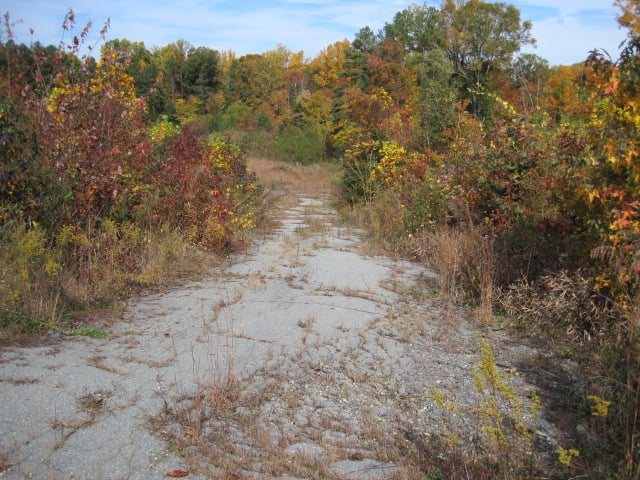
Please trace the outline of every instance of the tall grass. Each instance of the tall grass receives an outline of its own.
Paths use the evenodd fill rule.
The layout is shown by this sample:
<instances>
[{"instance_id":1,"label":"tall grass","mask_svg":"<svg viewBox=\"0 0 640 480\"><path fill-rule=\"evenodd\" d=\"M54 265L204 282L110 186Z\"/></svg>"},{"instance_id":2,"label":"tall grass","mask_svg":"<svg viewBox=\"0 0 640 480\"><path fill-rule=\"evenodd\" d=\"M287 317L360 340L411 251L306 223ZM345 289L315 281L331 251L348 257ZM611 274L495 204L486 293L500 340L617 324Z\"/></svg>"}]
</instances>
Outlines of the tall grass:
<instances>
[{"instance_id":1,"label":"tall grass","mask_svg":"<svg viewBox=\"0 0 640 480\"><path fill-rule=\"evenodd\" d=\"M417 236L414 243L416 254L435 268L439 275L438 280L439 291L444 297L453 302L468 303L474 304L481 319L488 320L492 317L496 298L496 290L495 281L496 269L494 248L495 244L495 237L491 232L480 227L470 224L458 226L443 226L438 228L433 232L424 232Z\"/></svg>"},{"instance_id":2,"label":"tall grass","mask_svg":"<svg viewBox=\"0 0 640 480\"><path fill-rule=\"evenodd\" d=\"M43 330L49 325L56 323L60 315L60 292L58 277L62 269L59 253L47 248L45 232L36 225L13 224L9 225L5 224L2 230L2 241L0 251L0 328L12 330L17 324L23 333L33 333Z\"/></svg>"},{"instance_id":3,"label":"tall grass","mask_svg":"<svg viewBox=\"0 0 640 480\"><path fill-rule=\"evenodd\" d=\"M347 206L342 209L343 216L351 223L364 230L368 240L368 248L376 254L384 253L395 255L402 255L408 252L412 237L405 231L402 203L400 196L396 192L388 191L383 191L373 201L365 204L353 206Z\"/></svg>"},{"instance_id":4,"label":"tall grass","mask_svg":"<svg viewBox=\"0 0 640 480\"><path fill-rule=\"evenodd\" d=\"M144 288L203 274L215 258L186 245L178 232L166 230L144 230L131 223L118 223L108 220L85 230L70 226L64 227L53 240L37 225L26 226L22 224L4 227L0 253L0 339L11 339L17 335L34 333L64 327L65 316L76 310L107 306L114 300L128 297Z\"/></svg>"}]
</instances>

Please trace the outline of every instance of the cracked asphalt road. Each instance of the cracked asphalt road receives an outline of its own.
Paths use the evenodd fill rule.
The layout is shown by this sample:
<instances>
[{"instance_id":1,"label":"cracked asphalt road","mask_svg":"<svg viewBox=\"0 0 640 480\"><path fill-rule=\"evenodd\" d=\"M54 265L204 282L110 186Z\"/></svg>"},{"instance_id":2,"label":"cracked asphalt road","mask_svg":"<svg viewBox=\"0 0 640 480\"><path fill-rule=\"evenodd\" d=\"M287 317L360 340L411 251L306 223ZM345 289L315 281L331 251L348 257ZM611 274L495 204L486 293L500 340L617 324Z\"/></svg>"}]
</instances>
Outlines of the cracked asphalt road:
<instances>
[{"instance_id":1,"label":"cracked asphalt road","mask_svg":"<svg viewBox=\"0 0 640 480\"><path fill-rule=\"evenodd\" d=\"M50 335L32 346L3 348L0 359L0 479L160 479L172 472L189 472L189 478L418 478L391 446L409 431L430 435L446 427L428 392L438 388L465 410L474 407L472 371L479 351L479 336L488 336L466 321L461 312L447 312L437 298L426 294L436 274L420 264L363 254L361 233L340 224L326 197L299 193L296 204L280 212L280 227L205 280L132 301L121 317L105 326L109 336L104 339ZM221 413L210 403L195 400L233 382L232 402ZM494 338L506 361L536 355L535 350ZM556 436L552 424L544 423L545 436ZM519 386L525 399L530 386L523 380Z\"/></svg>"}]
</instances>

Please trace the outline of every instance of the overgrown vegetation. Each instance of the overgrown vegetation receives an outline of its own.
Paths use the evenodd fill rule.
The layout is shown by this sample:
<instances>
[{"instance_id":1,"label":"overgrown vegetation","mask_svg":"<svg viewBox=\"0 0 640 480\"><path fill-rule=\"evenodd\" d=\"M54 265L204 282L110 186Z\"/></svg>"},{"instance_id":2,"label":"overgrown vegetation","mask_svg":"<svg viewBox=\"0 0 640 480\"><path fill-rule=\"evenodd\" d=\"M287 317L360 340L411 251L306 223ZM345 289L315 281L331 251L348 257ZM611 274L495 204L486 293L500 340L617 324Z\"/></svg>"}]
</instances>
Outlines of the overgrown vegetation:
<instances>
[{"instance_id":1,"label":"overgrown vegetation","mask_svg":"<svg viewBox=\"0 0 640 480\"><path fill-rule=\"evenodd\" d=\"M3 334L36 332L59 325L66 312L81 306L103 304L136 288L160 283L176 275L176 265L197 254L195 247L226 253L242 243L255 221L254 209L261 192L242 161L244 152L275 156L298 164L330 160L341 166L344 207L363 220L375 242L390 251L430 262L440 271L440 289L453 301L473 304L483 322L496 322L495 312L524 336L540 332L580 360L588 380L576 388L576 413L600 446L570 445L559 454L568 471L593 468L626 479L640 476L639 428L640 406L640 240L639 93L637 71L640 54L640 3L636 0L618 0L620 25L629 33L619 60L595 49L583 64L552 67L539 56L518 52L531 41L531 27L513 6L498 2L444 0L439 8L415 4L399 13L377 33L364 26L351 41L334 42L312 59L283 47L242 57L178 41L150 52L142 43L120 39L105 41L97 61L80 53L89 44L89 27L77 32L72 10L62 25L74 40L61 47L17 44L9 14L5 15L0 36L0 318ZM594 394L610 407L596 415L587 407Z\"/></svg>"},{"instance_id":2,"label":"overgrown vegetation","mask_svg":"<svg viewBox=\"0 0 640 480\"><path fill-rule=\"evenodd\" d=\"M590 470L637 479L640 462L637 449L640 366L638 362L638 230L637 85L637 1L621 1L620 24L630 29L626 47L617 62L595 49L583 64L550 68L542 58L516 54L530 39L527 25L506 4L477 2L445 2L439 9L416 5L401 12L377 34L366 28L361 30L347 50L341 95L339 139L342 148L344 199L357 210L375 243L424 260L438 268L441 293L453 301L476 305L479 319L490 324L500 321L524 335L537 335L580 361L586 380L574 386L576 420L597 440L568 446L558 454L568 471ZM449 66L438 70L431 63L427 72L446 75L440 82L426 84L423 69L412 69L426 52ZM435 115L426 99L435 89L450 102ZM592 396L609 403L606 414L595 414L587 406ZM483 25L474 39L464 34ZM415 45L427 37L433 43Z\"/></svg>"},{"instance_id":3,"label":"overgrown vegetation","mask_svg":"<svg viewBox=\"0 0 640 480\"><path fill-rule=\"evenodd\" d=\"M240 150L229 143L195 136L187 126L181 127L165 117L150 120L147 102L137 95L135 81L127 70L132 65L124 53L105 44L98 63L91 57L78 55L91 33L86 26L68 47L52 48L35 43L30 48L13 43L11 20L7 13L1 30L2 54L0 109L0 175L2 187L0 194L0 326L4 339L19 333L33 333L62 326L66 315L76 309L104 305L142 287L160 284L189 272L196 273L206 262L196 248L225 253L246 241L246 232L255 225L254 213L261 191L247 171ZM74 33L76 19L70 10L63 23L64 30ZM106 35L106 24L99 36Z\"/></svg>"},{"instance_id":4,"label":"overgrown vegetation","mask_svg":"<svg viewBox=\"0 0 640 480\"><path fill-rule=\"evenodd\" d=\"M503 479L536 478L540 464L540 453L535 446L536 438L535 426L539 420L541 402L536 393L532 391L530 401L527 406L518 395L508 375L499 372L492 350L486 342L482 341L478 362L472 374L474 382L477 406L468 412L464 412L460 405L450 400L440 390L434 390L429 394L444 418L445 431L440 438L428 442L416 439L421 455L426 457L421 468L428 478L460 479L465 478L499 478ZM462 439L469 434L469 428L473 429L473 437L470 442Z\"/></svg>"}]
</instances>

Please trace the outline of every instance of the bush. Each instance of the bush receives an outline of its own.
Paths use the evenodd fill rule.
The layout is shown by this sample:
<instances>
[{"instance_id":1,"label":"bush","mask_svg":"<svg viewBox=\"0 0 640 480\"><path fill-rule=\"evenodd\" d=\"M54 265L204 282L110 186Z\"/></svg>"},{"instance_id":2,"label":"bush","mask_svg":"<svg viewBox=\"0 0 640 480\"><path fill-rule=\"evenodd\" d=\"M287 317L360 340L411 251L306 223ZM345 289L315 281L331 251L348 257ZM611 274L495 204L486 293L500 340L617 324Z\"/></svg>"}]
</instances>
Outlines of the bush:
<instances>
[{"instance_id":1,"label":"bush","mask_svg":"<svg viewBox=\"0 0 640 480\"><path fill-rule=\"evenodd\" d=\"M372 201L366 204L357 206L348 213L350 220L365 231L367 238L374 249L396 254L403 254L408 252L411 239L404 230L404 212L401 198L398 192L386 191L376 196Z\"/></svg>"},{"instance_id":2,"label":"bush","mask_svg":"<svg viewBox=\"0 0 640 480\"><path fill-rule=\"evenodd\" d=\"M375 180L372 175L379 164L382 157L379 142L362 142L354 145L345 152L343 159L342 194L344 199L352 204L360 202L368 203L372 201L378 189L378 184Z\"/></svg>"},{"instance_id":3,"label":"bush","mask_svg":"<svg viewBox=\"0 0 640 480\"><path fill-rule=\"evenodd\" d=\"M248 106L240 102L235 102L228 106L225 112L220 117L212 117L213 126L215 130L224 130L236 128L246 128L250 126L253 113L251 107Z\"/></svg>"},{"instance_id":4,"label":"bush","mask_svg":"<svg viewBox=\"0 0 640 480\"><path fill-rule=\"evenodd\" d=\"M272 133L262 130L255 130L244 132L228 132L232 134L235 133L239 134L239 138L237 142L233 142L241 146L242 150L247 152L248 155L260 157L269 157L273 149L274 138Z\"/></svg>"},{"instance_id":5,"label":"bush","mask_svg":"<svg viewBox=\"0 0 640 480\"><path fill-rule=\"evenodd\" d=\"M0 245L0 308L0 327L2 331L22 333L34 333L55 326L60 317L61 307L58 279L63 267L60 261L60 253L47 245L47 232L35 223L29 225L12 223L4 226L4 237Z\"/></svg>"},{"instance_id":6,"label":"bush","mask_svg":"<svg viewBox=\"0 0 640 480\"><path fill-rule=\"evenodd\" d=\"M220 140L207 142L187 128L181 129L163 115L151 128L146 123L146 103L136 96L133 80L126 72L128 59L113 50L103 50L99 64L79 60L64 48L50 50L52 75L40 76L36 65L48 61L41 52L25 50L25 55L32 54L35 63L23 66L11 78L0 68L0 84L14 83L0 98L0 306L0 336L57 328L62 318L72 310L108 303L139 288L202 269L205 262L190 262L192 245L222 253L245 243L247 231L254 225L254 208L261 195L253 177L248 174L239 148ZM191 119L200 131L207 128L205 117L183 108L183 119ZM24 84L26 78L35 78L36 86ZM237 116L247 111L236 106ZM72 11L64 22L72 21Z\"/></svg>"},{"instance_id":7,"label":"bush","mask_svg":"<svg viewBox=\"0 0 640 480\"><path fill-rule=\"evenodd\" d=\"M46 189L43 170L38 153L38 133L36 127L21 110L19 103L9 96L0 95L0 159L0 222L4 222L11 218L29 217L34 218L36 212L35 207L38 199Z\"/></svg>"},{"instance_id":8,"label":"bush","mask_svg":"<svg viewBox=\"0 0 640 480\"><path fill-rule=\"evenodd\" d=\"M423 231L433 231L439 226L445 225L447 223L449 208L448 188L442 184L434 177L427 175L426 179L422 180L414 177L405 182L402 190L404 197L403 205L407 212L405 216L404 229L408 232L413 235Z\"/></svg>"},{"instance_id":9,"label":"bush","mask_svg":"<svg viewBox=\"0 0 640 480\"><path fill-rule=\"evenodd\" d=\"M158 226L168 221L171 228L182 232L186 241L201 247L218 251L228 251L234 242L243 236L245 230L253 226L251 210L260 195L254 180L248 173L239 148L221 140L208 141L194 135L187 127L179 133L168 139L163 148L159 149L150 187L151 191L141 213L154 225Z\"/></svg>"},{"instance_id":10,"label":"bush","mask_svg":"<svg viewBox=\"0 0 640 480\"><path fill-rule=\"evenodd\" d=\"M598 292L595 279L579 271L571 274L562 271L555 273L549 273L532 282L524 279L510 285L500 298L500 306L514 323L515 327L529 331L537 331L542 333L557 332L563 336L567 335L574 340L585 341L601 338L606 334L611 332L616 316L620 314L611 302Z\"/></svg>"},{"instance_id":11,"label":"bush","mask_svg":"<svg viewBox=\"0 0 640 480\"><path fill-rule=\"evenodd\" d=\"M323 161L325 154L324 136L316 130L309 127L305 127L287 126L276 138L273 147L273 156L279 159L292 163L308 164Z\"/></svg>"}]
</instances>

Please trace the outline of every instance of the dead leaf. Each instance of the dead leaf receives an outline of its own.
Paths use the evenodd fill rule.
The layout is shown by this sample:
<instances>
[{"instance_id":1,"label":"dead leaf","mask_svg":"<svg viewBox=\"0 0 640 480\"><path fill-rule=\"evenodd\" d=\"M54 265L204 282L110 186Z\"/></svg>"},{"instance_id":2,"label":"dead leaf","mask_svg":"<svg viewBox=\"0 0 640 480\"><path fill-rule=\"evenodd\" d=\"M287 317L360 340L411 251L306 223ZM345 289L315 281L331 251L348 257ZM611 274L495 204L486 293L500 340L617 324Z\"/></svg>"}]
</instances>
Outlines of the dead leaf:
<instances>
[{"instance_id":1,"label":"dead leaf","mask_svg":"<svg viewBox=\"0 0 640 480\"><path fill-rule=\"evenodd\" d=\"M188 471L176 469L168 472L165 475L168 477L174 478L185 477L189 475Z\"/></svg>"},{"instance_id":2,"label":"dead leaf","mask_svg":"<svg viewBox=\"0 0 640 480\"><path fill-rule=\"evenodd\" d=\"M350 459L354 461L361 461L364 459L364 455L362 453L358 452L356 452L351 455Z\"/></svg>"}]
</instances>

